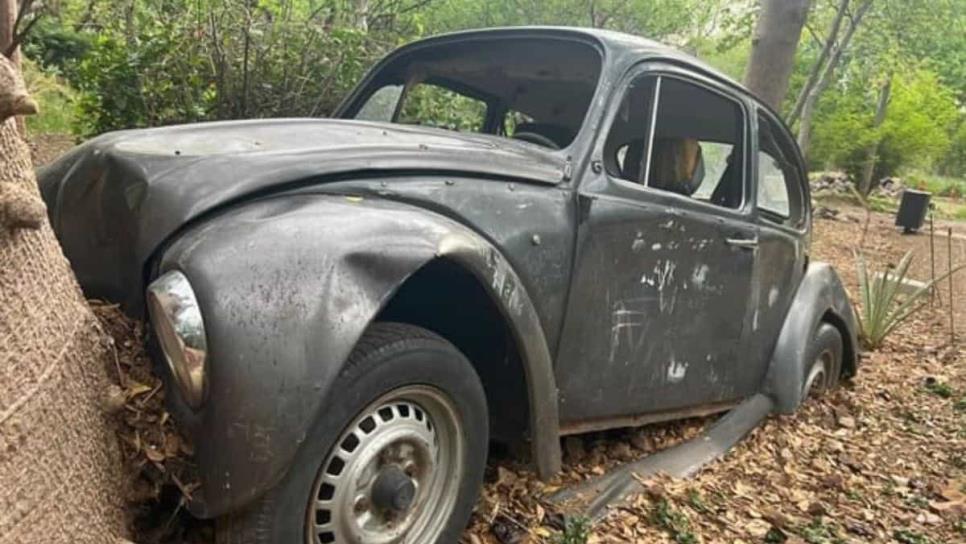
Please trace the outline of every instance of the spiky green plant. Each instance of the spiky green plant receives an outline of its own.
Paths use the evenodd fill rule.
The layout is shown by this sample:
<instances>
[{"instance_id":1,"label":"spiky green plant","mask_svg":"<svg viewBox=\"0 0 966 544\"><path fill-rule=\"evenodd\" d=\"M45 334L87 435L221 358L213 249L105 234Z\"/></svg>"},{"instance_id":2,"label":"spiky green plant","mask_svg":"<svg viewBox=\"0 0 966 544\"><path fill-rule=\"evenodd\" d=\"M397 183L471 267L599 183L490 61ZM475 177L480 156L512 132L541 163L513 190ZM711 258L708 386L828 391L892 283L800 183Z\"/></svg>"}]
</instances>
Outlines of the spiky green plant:
<instances>
[{"instance_id":1,"label":"spiky green plant","mask_svg":"<svg viewBox=\"0 0 966 544\"><path fill-rule=\"evenodd\" d=\"M890 333L927 303L927 296L935 284L964 267L961 265L926 283L911 293L903 295L900 289L905 282L914 254L910 251L905 254L894 268L886 268L878 278L870 274L865 258L860 252L856 255L861 307L858 313L859 338L864 347L871 350L879 348Z\"/></svg>"}]
</instances>

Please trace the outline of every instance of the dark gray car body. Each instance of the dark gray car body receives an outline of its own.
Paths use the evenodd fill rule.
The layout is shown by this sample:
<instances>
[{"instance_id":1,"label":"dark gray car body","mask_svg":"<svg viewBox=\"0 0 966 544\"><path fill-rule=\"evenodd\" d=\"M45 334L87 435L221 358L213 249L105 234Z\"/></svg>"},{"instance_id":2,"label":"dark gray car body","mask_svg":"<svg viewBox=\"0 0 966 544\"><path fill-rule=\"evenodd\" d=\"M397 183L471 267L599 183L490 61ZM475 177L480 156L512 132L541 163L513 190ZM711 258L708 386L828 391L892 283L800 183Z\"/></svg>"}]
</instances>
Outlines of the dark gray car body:
<instances>
[{"instance_id":1,"label":"dark gray car body","mask_svg":"<svg viewBox=\"0 0 966 544\"><path fill-rule=\"evenodd\" d=\"M403 320L436 330L464 351L477 369L486 388L497 438L528 437L541 476L558 471L560 435L723 410L758 392L770 393L784 412L799 405L809 339L823 319L839 328L845 341L845 372L855 373L857 351L852 311L841 283L829 266L808 262L809 217L799 229L770 225L758 217L752 198L739 210L718 213L668 195L630 191L593 165L616 91L630 70L648 69L692 78L734 97L750 112L764 107L741 87L690 58L652 42L618 34L575 29L525 28L462 33L417 42L392 55L458 40L489 40L524 35L591 43L603 58L600 82L583 127L570 147L553 151L499 137L359 121L298 119L215 123L112 133L84 143L41 173L41 187L56 231L87 295L120 301L131 315L143 316L145 285L164 271L179 268L191 281L205 317L210 363L206 405L194 412L172 392L169 406L195 444L203 484L192 511L210 517L241 508L280 480L324 403L325 396L364 329L376 319ZM672 354L671 367L639 367L632 363L657 344ZM676 327L655 318L628 325L621 316L666 314L665 296L674 294L677 309ZM672 265L679 273L642 298L642 276ZM722 239L736 232L758 237L759 247L753 252L726 246ZM666 244L686 228L705 242L691 246ZM699 270L705 289L685 289ZM748 121L748 141L755 141L756 125ZM747 183L755 176L748 158ZM352 94L336 117L352 106Z\"/></svg>"}]
</instances>

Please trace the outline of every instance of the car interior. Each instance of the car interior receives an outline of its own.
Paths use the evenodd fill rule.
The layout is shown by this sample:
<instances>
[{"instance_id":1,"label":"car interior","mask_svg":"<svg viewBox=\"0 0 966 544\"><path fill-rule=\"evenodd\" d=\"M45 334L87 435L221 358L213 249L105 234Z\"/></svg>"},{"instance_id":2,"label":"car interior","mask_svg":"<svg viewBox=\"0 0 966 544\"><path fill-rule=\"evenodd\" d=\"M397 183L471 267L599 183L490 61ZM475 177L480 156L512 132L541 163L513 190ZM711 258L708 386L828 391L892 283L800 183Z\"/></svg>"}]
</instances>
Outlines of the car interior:
<instances>
[{"instance_id":1,"label":"car interior","mask_svg":"<svg viewBox=\"0 0 966 544\"><path fill-rule=\"evenodd\" d=\"M413 50L394 58L374 77L355 104L346 110L349 118L376 121L387 121L504 136L552 149L562 149L571 143L582 125L597 86L601 68L601 54L592 44L578 40L546 37L520 38L492 38L470 39Z\"/></svg>"}]
</instances>

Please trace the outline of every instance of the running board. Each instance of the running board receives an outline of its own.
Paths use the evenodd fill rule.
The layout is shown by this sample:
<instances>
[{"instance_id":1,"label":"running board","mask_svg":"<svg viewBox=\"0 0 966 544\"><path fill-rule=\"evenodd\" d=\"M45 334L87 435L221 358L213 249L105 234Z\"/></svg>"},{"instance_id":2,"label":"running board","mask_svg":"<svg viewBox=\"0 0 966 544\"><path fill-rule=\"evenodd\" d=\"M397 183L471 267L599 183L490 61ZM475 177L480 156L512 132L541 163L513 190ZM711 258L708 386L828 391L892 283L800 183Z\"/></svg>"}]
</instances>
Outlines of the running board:
<instances>
[{"instance_id":1,"label":"running board","mask_svg":"<svg viewBox=\"0 0 966 544\"><path fill-rule=\"evenodd\" d=\"M641 493L644 489L638 478L662 473L677 478L688 478L713 461L721 457L764 420L772 411L774 404L771 398L763 394L756 394L743 402L723 416L700 435L692 439L617 468L604 475L561 490L549 497L551 503L567 514L585 517L593 521L598 521L606 515L608 507L622 502L631 496Z\"/></svg>"}]
</instances>

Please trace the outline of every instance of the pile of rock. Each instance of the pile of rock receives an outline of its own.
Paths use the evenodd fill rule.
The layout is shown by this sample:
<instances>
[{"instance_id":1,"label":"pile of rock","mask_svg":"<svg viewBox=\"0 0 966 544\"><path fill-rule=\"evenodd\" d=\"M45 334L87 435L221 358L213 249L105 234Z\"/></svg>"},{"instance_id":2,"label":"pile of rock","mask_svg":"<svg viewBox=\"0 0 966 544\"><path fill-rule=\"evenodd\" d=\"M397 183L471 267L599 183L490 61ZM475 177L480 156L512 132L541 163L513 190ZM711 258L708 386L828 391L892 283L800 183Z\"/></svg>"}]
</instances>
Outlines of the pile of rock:
<instances>
[{"instance_id":1,"label":"pile of rock","mask_svg":"<svg viewBox=\"0 0 966 544\"><path fill-rule=\"evenodd\" d=\"M824 172L811 180L811 189L813 194L851 194L852 181L845 172Z\"/></svg>"},{"instance_id":2,"label":"pile of rock","mask_svg":"<svg viewBox=\"0 0 966 544\"><path fill-rule=\"evenodd\" d=\"M877 195L892 198L898 198L901 194L905 187L901 179L897 177L886 177L881 180L877 186L873 189L873 193Z\"/></svg>"}]
</instances>

